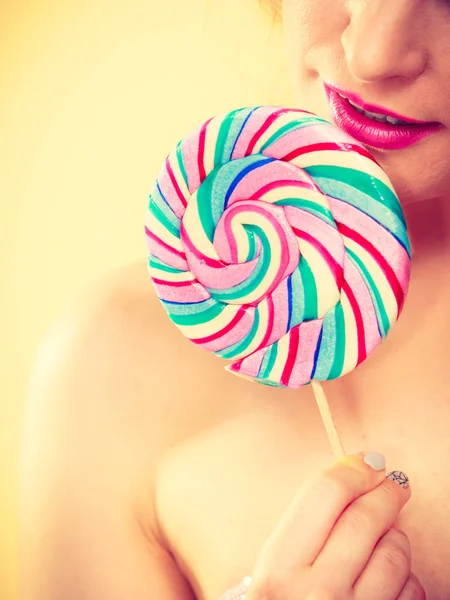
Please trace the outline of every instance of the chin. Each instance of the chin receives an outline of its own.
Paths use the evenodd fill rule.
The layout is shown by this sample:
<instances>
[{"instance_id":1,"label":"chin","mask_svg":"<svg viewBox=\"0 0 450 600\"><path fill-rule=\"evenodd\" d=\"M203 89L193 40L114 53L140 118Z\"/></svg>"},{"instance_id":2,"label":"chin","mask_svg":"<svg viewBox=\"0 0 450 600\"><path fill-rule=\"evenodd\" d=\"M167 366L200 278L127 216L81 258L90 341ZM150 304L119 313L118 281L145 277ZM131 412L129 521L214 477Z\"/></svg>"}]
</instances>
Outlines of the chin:
<instances>
[{"instance_id":1,"label":"chin","mask_svg":"<svg viewBox=\"0 0 450 600\"><path fill-rule=\"evenodd\" d=\"M433 156L448 156L450 148L447 153L435 152L436 148L425 148L426 144L411 149L393 152L382 152L372 148L368 148L390 179L403 207L422 202L432 202L449 195L450 183L450 175L449 166L446 161L438 159L433 160Z\"/></svg>"}]
</instances>

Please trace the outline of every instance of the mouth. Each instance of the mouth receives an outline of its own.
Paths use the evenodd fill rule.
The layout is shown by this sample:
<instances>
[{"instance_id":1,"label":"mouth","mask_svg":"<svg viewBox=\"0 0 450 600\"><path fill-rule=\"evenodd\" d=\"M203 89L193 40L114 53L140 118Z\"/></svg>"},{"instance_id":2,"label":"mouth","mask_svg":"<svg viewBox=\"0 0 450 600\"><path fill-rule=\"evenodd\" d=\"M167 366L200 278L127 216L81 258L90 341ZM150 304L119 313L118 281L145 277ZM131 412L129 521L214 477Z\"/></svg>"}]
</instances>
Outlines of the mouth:
<instances>
[{"instance_id":1,"label":"mouth","mask_svg":"<svg viewBox=\"0 0 450 600\"><path fill-rule=\"evenodd\" d=\"M384 108L367 104L357 95L326 83L324 86L329 105L331 117L336 125L358 141L372 148L383 150L397 150L406 148L442 129L442 124L433 121L421 121L400 115Z\"/></svg>"}]
</instances>

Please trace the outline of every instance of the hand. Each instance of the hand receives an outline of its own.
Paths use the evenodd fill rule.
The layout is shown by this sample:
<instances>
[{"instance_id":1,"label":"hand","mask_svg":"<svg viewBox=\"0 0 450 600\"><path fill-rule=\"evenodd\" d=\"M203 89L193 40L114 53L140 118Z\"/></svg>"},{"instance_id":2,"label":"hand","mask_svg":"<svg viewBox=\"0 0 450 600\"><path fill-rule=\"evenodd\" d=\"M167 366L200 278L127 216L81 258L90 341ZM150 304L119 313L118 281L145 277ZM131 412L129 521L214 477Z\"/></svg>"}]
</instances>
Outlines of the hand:
<instances>
[{"instance_id":1,"label":"hand","mask_svg":"<svg viewBox=\"0 0 450 600\"><path fill-rule=\"evenodd\" d=\"M346 457L301 487L264 546L254 570L245 600L424 600L426 595L419 581L411 572L411 553L409 541L405 534L393 526L400 511L412 495L409 486L406 490L386 476L383 459L378 471L367 465L362 454Z\"/></svg>"}]
</instances>

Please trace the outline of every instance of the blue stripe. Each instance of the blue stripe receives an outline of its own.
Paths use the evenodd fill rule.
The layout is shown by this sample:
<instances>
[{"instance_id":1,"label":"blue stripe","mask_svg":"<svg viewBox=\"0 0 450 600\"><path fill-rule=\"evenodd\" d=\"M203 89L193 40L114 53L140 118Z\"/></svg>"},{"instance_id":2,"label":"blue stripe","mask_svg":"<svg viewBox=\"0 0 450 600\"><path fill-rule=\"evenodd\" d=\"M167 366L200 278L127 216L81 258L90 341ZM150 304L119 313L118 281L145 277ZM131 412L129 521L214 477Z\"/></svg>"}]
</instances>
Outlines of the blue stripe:
<instances>
[{"instance_id":1,"label":"blue stripe","mask_svg":"<svg viewBox=\"0 0 450 600\"><path fill-rule=\"evenodd\" d=\"M289 331L291 327L290 327L292 315L292 283L291 276L289 276L287 280L288 292L288 315L287 330Z\"/></svg>"},{"instance_id":2,"label":"blue stripe","mask_svg":"<svg viewBox=\"0 0 450 600\"><path fill-rule=\"evenodd\" d=\"M322 326L319 337L314 357L314 364L310 378L313 379L315 374L319 356L322 340L323 330L323 326Z\"/></svg>"},{"instance_id":3,"label":"blue stripe","mask_svg":"<svg viewBox=\"0 0 450 600\"><path fill-rule=\"evenodd\" d=\"M229 200L234 190L242 179L249 173L253 170L276 160L272 158L265 158L258 162L250 165L242 170L234 180L231 184L227 191L225 198L224 209L226 209L228 205Z\"/></svg>"},{"instance_id":4,"label":"blue stripe","mask_svg":"<svg viewBox=\"0 0 450 600\"><path fill-rule=\"evenodd\" d=\"M167 200L163 194L160 187L159 182L156 182L155 189L157 190L158 194L170 210L174 215L177 220L179 220L179 219L175 214L172 208Z\"/></svg>"},{"instance_id":5,"label":"blue stripe","mask_svg":"<svg viewBox=\"0 0 450 600\"><path fill-rule=\"evenodd\" d=\"M162 304L181 305L185 306L186 304L186 302L178 302L166 300L160 300L164 303ZM195 304L199 305L203 303L210 302L211 302L212 298L207 298L209 299L198 301L200 302L191 302L188 304Z\"/></svg>"}]
</instances>

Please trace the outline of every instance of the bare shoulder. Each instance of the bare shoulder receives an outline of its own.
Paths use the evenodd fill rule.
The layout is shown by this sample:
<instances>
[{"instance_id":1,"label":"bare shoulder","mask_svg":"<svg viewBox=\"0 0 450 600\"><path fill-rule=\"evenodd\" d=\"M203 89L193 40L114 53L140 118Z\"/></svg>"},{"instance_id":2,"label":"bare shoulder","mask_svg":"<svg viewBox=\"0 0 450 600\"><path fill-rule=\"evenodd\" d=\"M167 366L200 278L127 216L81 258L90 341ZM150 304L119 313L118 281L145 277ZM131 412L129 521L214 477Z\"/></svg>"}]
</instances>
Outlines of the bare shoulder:
<instances>
[{"instance_id":1,"label":"bare shoulder","mask_svg":"<svg viewBox=\"0 0 450 600\"><path fill-rule=\"evenodd\" d=\"M154 292L144 263L143 265L131 265L106 276L75 300L55 321L44 337L38 352L30 387L29 419L36 423L43 414L41 409L44 395L46 406L53 402L52 413L56 419L70 416L72 422L83 423L84 448L89 444L88 431L93 433L92 443L98 444L102 434L111 436L118 453L129 447L129 453L133 458L134 470L141 468L150 475L149 464L139 465L139 457L148 462L151 444L154 456L163 451L163 445L171 438L182 435L181 429L185 420L180 412L186 404L177 392L176 382L181 378L172 376L178 359L189 354L191 344L180 335L167 318ZM182 367L179 360L177 369Z\"/></svg>"},{"instance_id":2,"label":"bare shoulder","mask_svg":"<svg viewBox=\"0 0 450 600\"><path fill-rule=\"evenodd\" d=\"M22 567L26 597L34 599L63 597L89 599L133 597L137 598L158 597L192 599L192 593L160 537L153 502L155 474L164 451L185 435L187 406L179 392L180 386L173 374L173 355L189 353L189 343L172 328L155 296L144 264L124 269L107 277L74 302L55 322L43 339L31 378L22 453L21 478L21 525Z\"/></svg>"}]
</instances>

